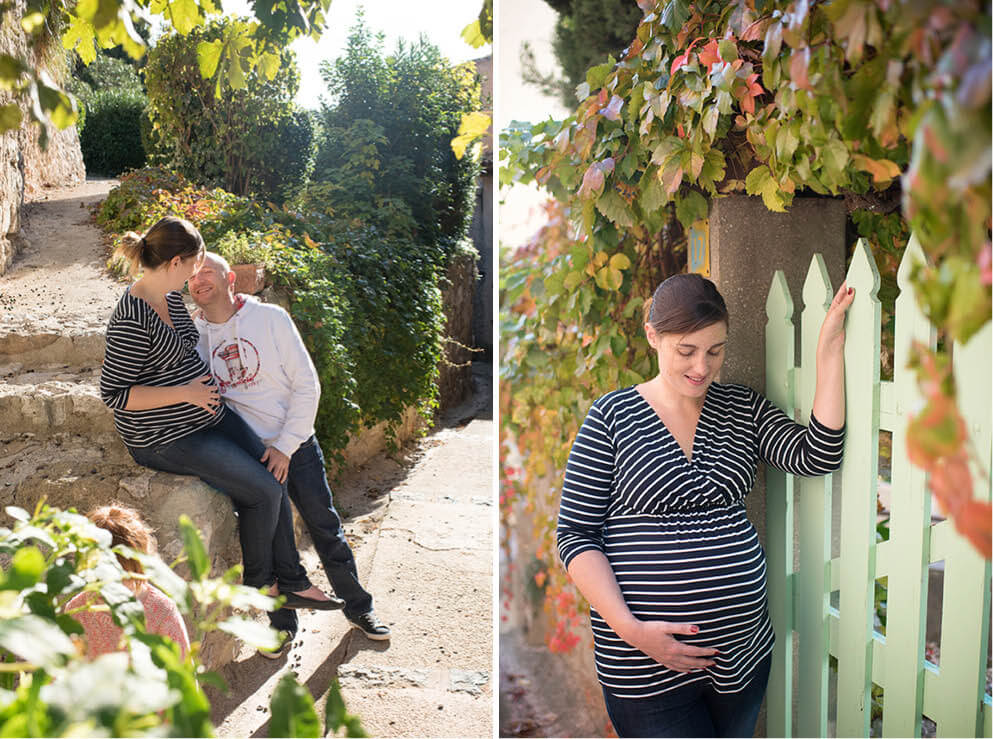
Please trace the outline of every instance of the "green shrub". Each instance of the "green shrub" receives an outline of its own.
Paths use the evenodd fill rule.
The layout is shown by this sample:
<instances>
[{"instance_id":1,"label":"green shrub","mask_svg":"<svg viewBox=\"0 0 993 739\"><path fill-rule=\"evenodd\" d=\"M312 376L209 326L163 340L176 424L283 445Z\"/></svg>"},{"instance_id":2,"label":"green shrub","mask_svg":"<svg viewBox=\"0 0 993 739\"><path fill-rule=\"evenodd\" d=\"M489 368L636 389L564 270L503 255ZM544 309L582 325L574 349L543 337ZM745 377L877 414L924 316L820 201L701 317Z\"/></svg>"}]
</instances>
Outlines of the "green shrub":
<instances>
[{"instance_id":1,"label":"green shrub","mask_svg":"<svg viewBox=\"0 0 993 739\"><path fill-rule=\"evenodd\" d=\"M241 233L234 231L230 231L225 234L214 244L208 244L209 249L223 257L231 264L258 264L271 265L274 257L274 249L272 245L264 240L264 236L261 232L253 231Z\"/></svg>"},{"instance_id":2,"label":"green shrub","mask_svg":"<svg viewBox=\"0 0 993 739\"><path fill-rule=\"evenodd\" d=\"M86 122L80 134L80 144L87 172L115 176L127 170L142 167L146 161L140 133L146 102L142 93L131 90L108 90L95 91L86 102Z\"/></svg>"},{"instance_id":3,"label":"green shrub","mask_svg":"<svg viewBox=\"0 0 993 739\"><path fill-rule=\"evenodd\" d=\"M260 147L257 153L258 160L251 174L250 192L261 199L282 203L301 188L307 180L313 165L314 145L314 121L311 113L302 109L298 109L272 123L266 123L259 130Z\"/></svg>"},{"instance_id":4,"label":"green shrub","mask_svg":"<svg viewBox=\"0 0 993 739\"><path fill-rule=\"evenodd\" d=\"M412 237L422 243L453 243L466 235L473 211L478 163L471 157L456 158L451 147L464 113L480 109L479 84L472 65L451 65L435 46L424 39L412 44L399 43L393 55L384 54L382 39L363 26L361 12L349 35L346 53L333 63L323 62L320 70L333 103L325 106L312 180L332 183L330 207L340 216L354 217L398 233L396 216L406 218L413 226Z\"/></svg>"},{"instance_id":5,"label":"green shrub","mask_svg":"<svg viewBox=\"0 0 993 739\"><path fill-rule=\"evenodd\" d=\"M299 75L293 51L286 49L281 50L279 71L271 81L260 69L244 75L243 88L235 90L224 86L219 96L214 79L204 79L200 72L198 49L211 44L233 44L245 27L244 21L233 18L212 19L206 26L195 28L186 35L175 33L162 37L150 52L145 74L149 103L149 115L156 133L150 138L161 137L155 153L171 153L170 165L201 185L220 186L235 194L246 195L257 189L257 178L261 175L271 183L273 169L282 163L291 166L288 176L291 181L298 176L299 163L279 158L291 153L274 151L275 137L285 135L292 146L308 135L304 123L283 124L283 119L293 115L292 100L299 86ZM303 156L305 174L309 153Z\"/></svg>"},{"instance_id":6,"label":"green shrub","mask_svg":"<svg viewBox=\"0 0 993 739\"><path fill-rule=\"evenodd\" d=\"M39 503L33 514L10 505L5 512L14 519L13 529L0 528L0 589L6 594L0 638L0 736L214 736L209 704L200 682L222 683L217 675L204 672L199 652L205 633L222 630L253 646L272 649L280 644L275 632L238 612L271 609L276 602L255 589L239 584L241 564L216 578L210 578L210 559L198 531L185 515L178 521L184 543L182 560L186 562L192 583L178 575L156 556L112 546L112 535L73 511L62 511ZM282 736L321 736L345 726L348 736L364 736L359 719L346 714L337 683L332 683L323 728L308 693L290 674L283 677L271 699L272 722ZM172 598L193 627L187 658L170 639L146 630L144 610L124 580L135 575L122 569L117 553L141 561L147 579ZM100 595L82 609L106 608L123 631L124 651L86 660L76 640L85 632L65 610L65 604L81 591Z\"/></svg>"},{"instance_id":7,"label":"green shrub","mask_svg":"<svg viewBox=\"0 0 993 739\"><path fill-rule=\"evenodd\" d=\"M93 92L104 90L115 90L139 93L144 93L144 87L137 73L132 65L120 59L112 57L101 51L89 65L79 64L74 75L75 79L82 85ZM76 90L70 90L75 94Z\"/></svg>"}]
</instances>

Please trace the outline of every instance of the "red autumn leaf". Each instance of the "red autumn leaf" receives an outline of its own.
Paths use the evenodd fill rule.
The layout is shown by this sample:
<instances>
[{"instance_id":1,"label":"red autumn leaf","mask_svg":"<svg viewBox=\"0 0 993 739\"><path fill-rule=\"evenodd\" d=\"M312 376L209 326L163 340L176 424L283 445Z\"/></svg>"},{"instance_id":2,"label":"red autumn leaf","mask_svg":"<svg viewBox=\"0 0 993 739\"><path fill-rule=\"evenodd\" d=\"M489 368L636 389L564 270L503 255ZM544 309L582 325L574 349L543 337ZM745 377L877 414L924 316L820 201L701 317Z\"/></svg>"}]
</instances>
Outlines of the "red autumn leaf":
<instances>
[{"instance_id":1,"label":"red autumn leaf","mask_svg":"<svg viewBox=\"0 0 993 739\"><path fill-rule=\"evenodd\" d=\"M967 436L966 428L953 399L940 393L933 393L922 412L910 419L907 429L907 453L912 463L919 467L930 468L941 458L957 453Z\"/></svg>"},{"instance_id":2,"label":"red autumn leaf","mask_svg":"<svg viewBox=\"0 0 993 739\"><path fill-rule=\"evenodd\" d=\"M742 110L754 115L755 107L754 99L765 92L760 83L756 82L759 76L758 73L751 73L745 81L744 86L736 86L735 93Z\"/></svg>"},{"instance_id":3,"label":"red autumn leaf","mask_svg":"<svg viewBox=\"0 0 993 739\"><path fill-rule=\"evenodd\" d=\"M993 556L991 549L991 540L993 536L991 529L991 518L993 518L993 506L988 502L983 502L976 500L970 500L959 510L959 514L954 520L956 529L971 542L980 554L988 560Z\"/></svg>"},{"instance_id":4,"label":"red autumn leaf","mask_svg":"<svg viewBox=\"0 0 993 739\"><path fill-rule=\"evenodd\" d=\"M861 170L872 174L875 183L881 183L891 180L900 174L899 166L891 160L881 159L874 159L862 154L853 154L852 159L853 163Z\"/></svg>"},{"instance_id":5,"label":"red autumn leaf","mask_svg":"<svg viewBox=\"0 0 993 739\"><path fill-rule=\"evenodd\" d=\"M677 123L677 134L680 138L684 138L685 137L685 133L682 124Z\"/></svg>"},{"instance_id":6,"label":"red autumn leaf","mask_svg":"<svg viewBox=\"0 0 993 739\"><path fill-rule=\"evenodd\" d=\"M625 59L631 59L639 55L644 49L644 43L637 37L628 48Z\"/></svg>"},{"instance_id":7,"label":"red autumn leaf","mask_svg":"<svg viewBox=\"0 0 993 739\"><path fill-rule=\"evenodd\" d=\"M968 457L963 451L955 454L938 459L930 467L929 485L931 490L941 507L950 517L958 518L961 510L966 503L972 499L972 481L968 465Z\"/></svg>"},{"instance_id":8,"label":"red autumn leaf","mask_svg":"<svg viewBox=\"0 0 993 739\"><path fill-rule=\"evenodd\" d=\"M597 101L599 107L604 107L608 100L608 92L606 88L602 87L599 91Z\"/></svg>"},{"instance_id":9,"label":"red autumn leaf","mask_svg":"<svg viewBox=\"0 0 993 739\"><path fill-rule=\"evenodd\" d=\"M710 69L716 64L722 61L719 53L718 42L716 39L712 39L699 53L698 57L701 64Z\"/></svg>"},{"instance_id":10,"label":"red autumn leaf","mask_svg":"<svg viewBox=\"0 0 993 739\"><path fill-rule=\"evenodd\" d=\"M579 197L584 198L588 198L602 191L604 184L604 173L600 166L600 162L594 162L585 172L581 186L578 192Z\"/></svg>"},{"instance_id":11,"label":"red autumn leaf","mask_svg":"<svg viewBox=\"0 0 993 739\"><path fill-rule=\"evenodd\" d=\"M684 53L676 57L673 61L670 67L670 77L674 74L676 70L688 63L690 55L695 44L703 38L697 38L692 41Z\"/></svg>"},{"instance_id":12,"label":"red autumn leaf","mask_svg":"<svg viewBox=\"0 0 993 739\"><path fill-rule=\"evenodd\" d=\"M534 578L534 582L539 588L543 587L547 578L547 573L542 571L535 573Z\"/></svg>"},{"instance_id":13,"label":"red autumn leaf","mask_svg":"<svg viewBox=\"0 0 993 739\"><path fill-rule=\"evenodd\" d=\"M810 50L808 46L793 52L790 59L790 77L793 84L797 89L801 89L812 90L809 80L808 69L810 58Z\"/></svg>"}]
</instances>

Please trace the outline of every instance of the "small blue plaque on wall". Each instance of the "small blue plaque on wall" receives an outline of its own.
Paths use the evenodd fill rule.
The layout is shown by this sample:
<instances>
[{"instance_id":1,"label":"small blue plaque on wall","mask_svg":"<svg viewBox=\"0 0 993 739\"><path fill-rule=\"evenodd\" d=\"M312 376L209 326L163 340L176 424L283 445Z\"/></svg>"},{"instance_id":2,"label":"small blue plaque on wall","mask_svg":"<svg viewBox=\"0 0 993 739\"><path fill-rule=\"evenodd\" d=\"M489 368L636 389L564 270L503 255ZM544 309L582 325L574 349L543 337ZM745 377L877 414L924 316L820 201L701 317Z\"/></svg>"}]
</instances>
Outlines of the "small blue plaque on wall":
<instances>
[{"instance_id":1,"label":"small blue plaque on wall","mask_svg":"<svg viewBox=\"0 0 993 739\"><path fill-rule=\"evenodd\" d=\"M687 235L687 249L688 269L689 273L698 273L706 277L710 277L709 232L709 221L705 219L694 222Z\"/></svg>"}]
</instances>

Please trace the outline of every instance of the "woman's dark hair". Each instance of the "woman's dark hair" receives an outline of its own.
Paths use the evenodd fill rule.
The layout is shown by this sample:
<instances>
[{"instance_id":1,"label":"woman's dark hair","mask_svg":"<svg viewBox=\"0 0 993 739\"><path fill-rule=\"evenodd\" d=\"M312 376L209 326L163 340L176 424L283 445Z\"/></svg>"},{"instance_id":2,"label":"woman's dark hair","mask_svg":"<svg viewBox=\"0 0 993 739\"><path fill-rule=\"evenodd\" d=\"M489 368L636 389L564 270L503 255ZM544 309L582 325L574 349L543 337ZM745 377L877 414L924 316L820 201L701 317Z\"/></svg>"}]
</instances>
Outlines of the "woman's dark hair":
<instances>
[{"instance_id":1,"label":"woman's dark hair","mask_svg":"<svg viewBox=\"0 0 993 739\"><path fill-rule=\"evenodd\" d=\"M669 333L687 334L719 322L729 323L729 318L725 302L713 282L695 273L673 275L665 280L656 288L651 302L645 313L645 322L650 323L657 334Z\"/></svg>"},{"instance_id":2,"label":"woman's dark hair","mask_svg":"<svg viewBox=\"0 0 993 739\"><path fill-rule=\"evenodd\" d=\"M157 221L142 238L133 232L126 233L114 254L124 259L129 265L132 274L137 272L139 266L154 269L178 256L184 259L197 255L204 247L203 239L197 228L187 220L172 216L166 216Z\"/></svg>"}]
</instances>

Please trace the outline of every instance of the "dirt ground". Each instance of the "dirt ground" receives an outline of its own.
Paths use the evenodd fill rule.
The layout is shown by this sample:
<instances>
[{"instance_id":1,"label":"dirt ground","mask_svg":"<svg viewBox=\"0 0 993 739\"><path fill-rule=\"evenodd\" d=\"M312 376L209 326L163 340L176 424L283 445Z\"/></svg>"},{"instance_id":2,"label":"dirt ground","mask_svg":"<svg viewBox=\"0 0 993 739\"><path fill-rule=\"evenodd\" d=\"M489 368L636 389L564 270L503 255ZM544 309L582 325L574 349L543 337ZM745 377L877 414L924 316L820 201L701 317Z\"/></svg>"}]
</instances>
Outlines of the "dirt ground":
<instances>
[{"instance_id":1,"label":"dirt ground","mask_svg":"<svg viewBox=\"0 0 993 739\"><path fill-rule=\"evenodd\" d=\"M27 245L18 254L0 289L0 321L15 323L57 322L68 327L105 324L125 285L113 279L105 269L106 256L101 233L90 221L90 206L103 199L117 181L110 179L89 179L75 188L48 189L27 202L22 212L22 236Z\"/></svg>"}]
</instances>

